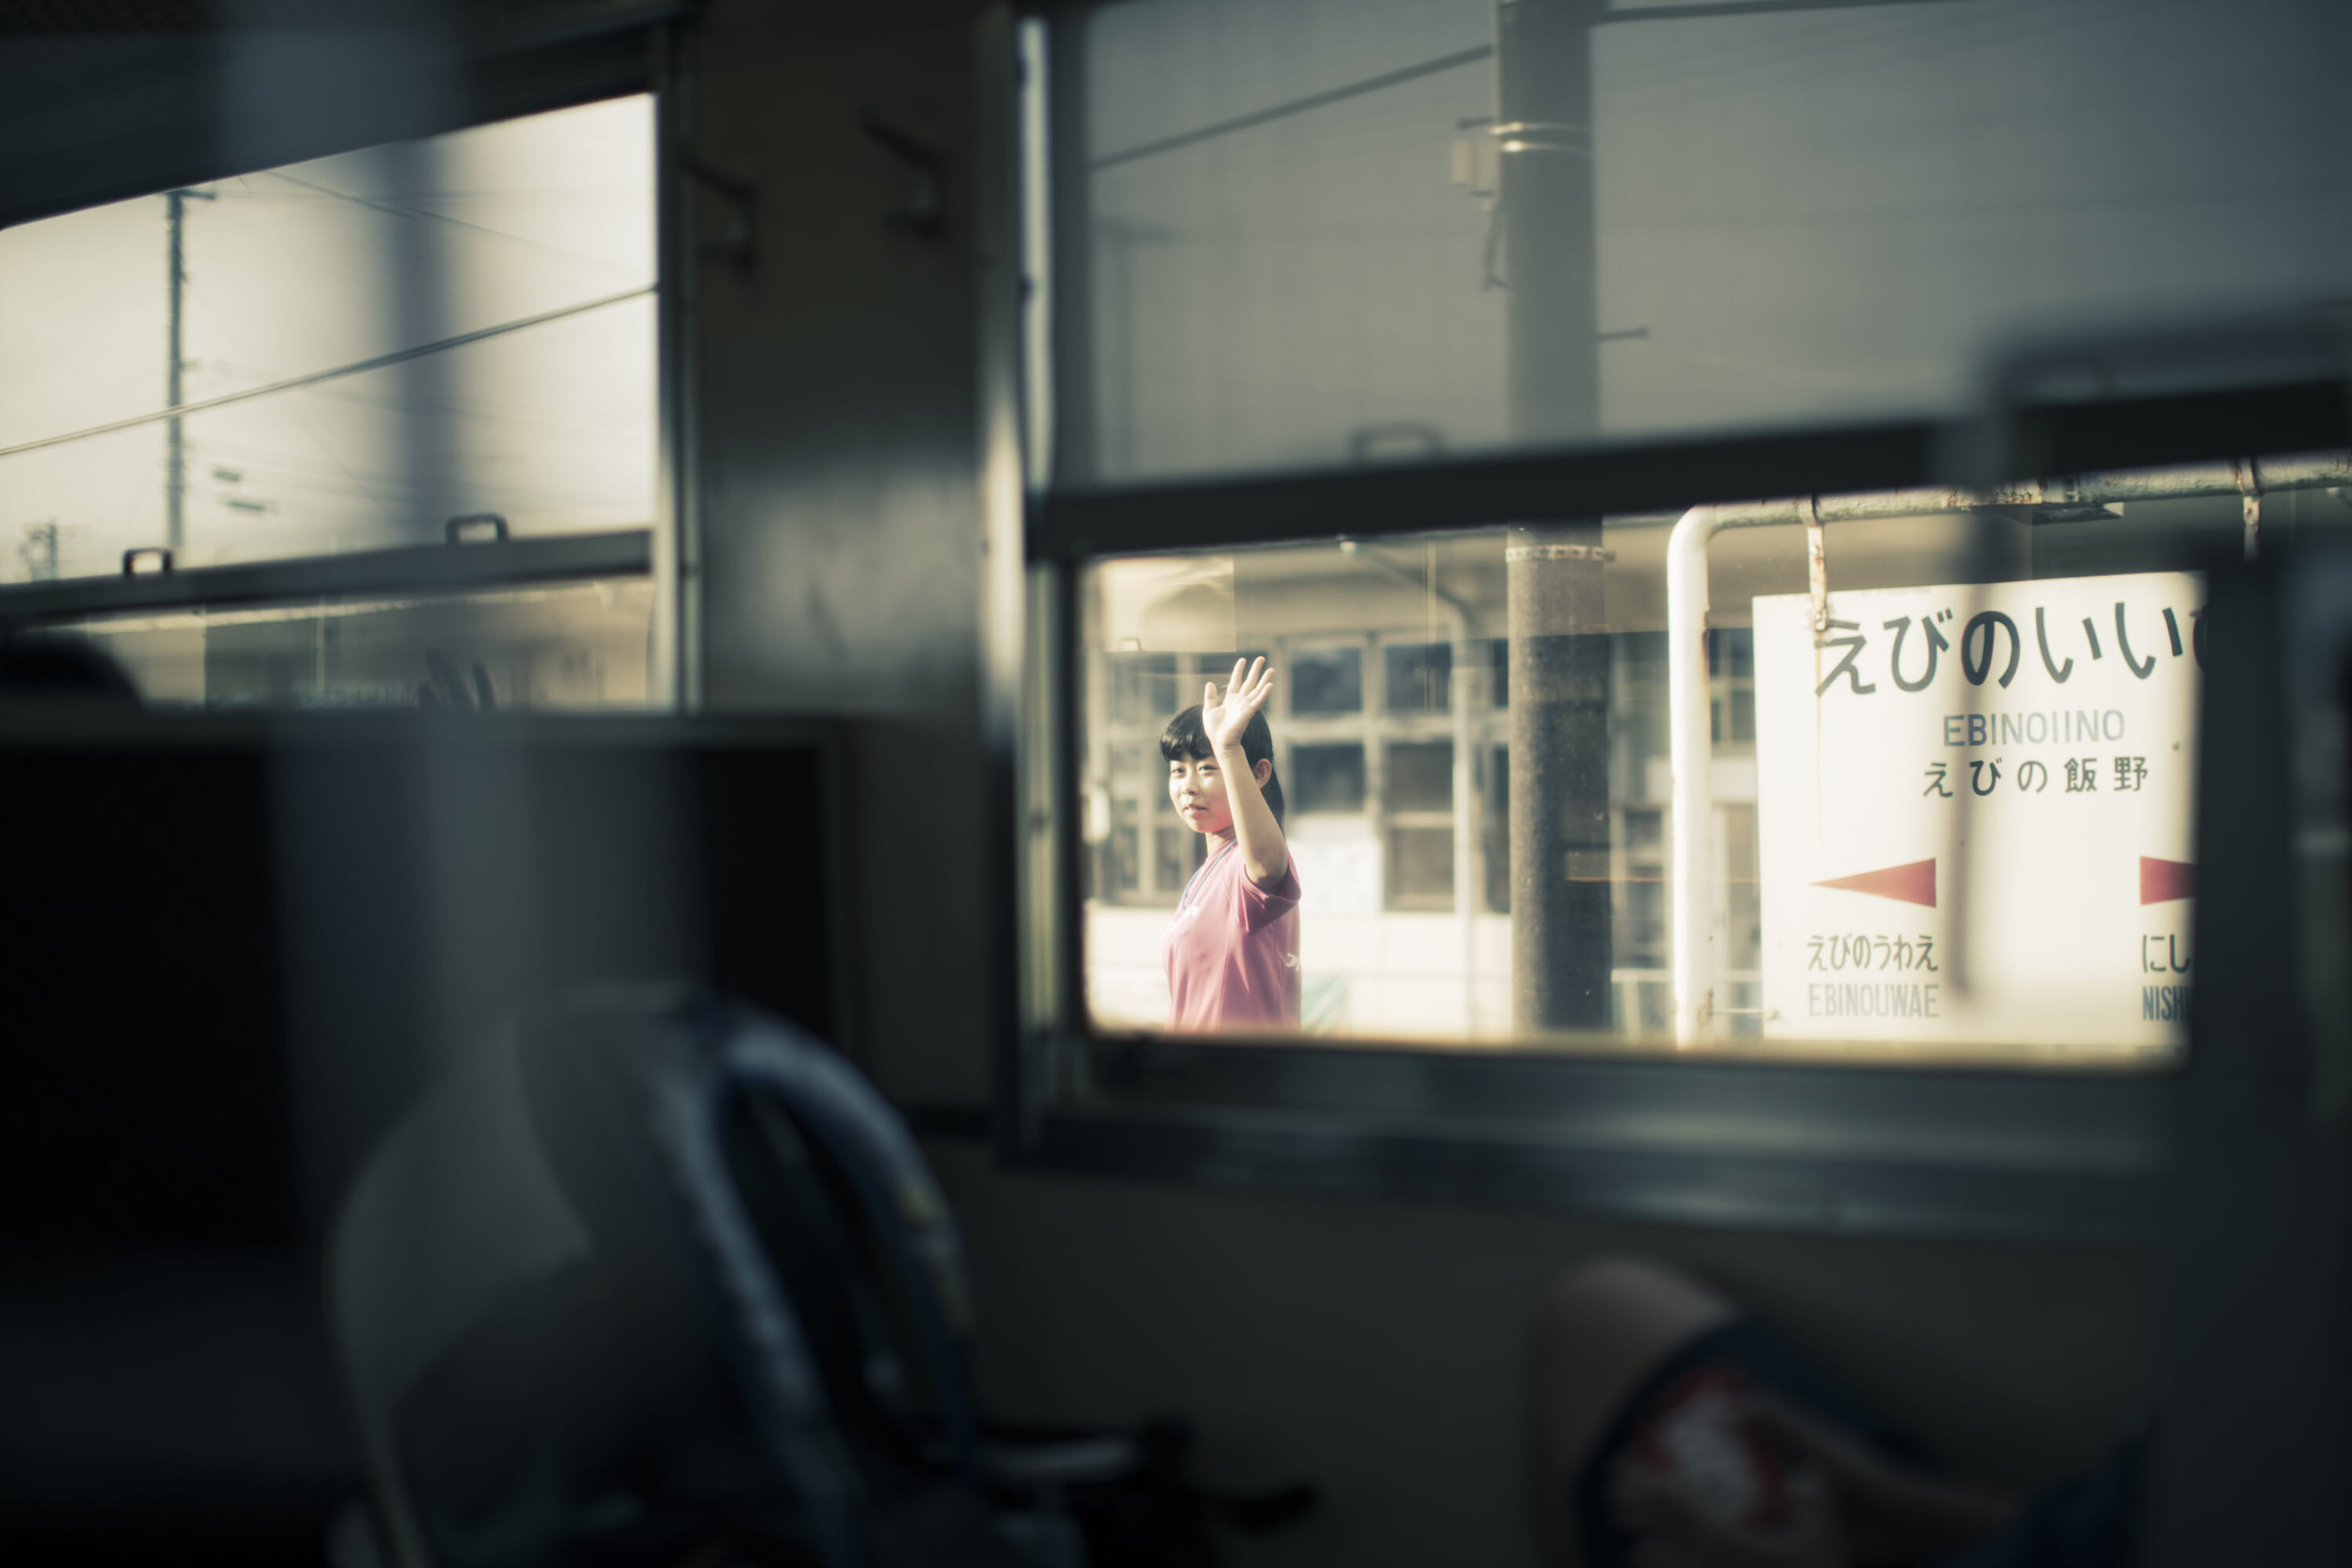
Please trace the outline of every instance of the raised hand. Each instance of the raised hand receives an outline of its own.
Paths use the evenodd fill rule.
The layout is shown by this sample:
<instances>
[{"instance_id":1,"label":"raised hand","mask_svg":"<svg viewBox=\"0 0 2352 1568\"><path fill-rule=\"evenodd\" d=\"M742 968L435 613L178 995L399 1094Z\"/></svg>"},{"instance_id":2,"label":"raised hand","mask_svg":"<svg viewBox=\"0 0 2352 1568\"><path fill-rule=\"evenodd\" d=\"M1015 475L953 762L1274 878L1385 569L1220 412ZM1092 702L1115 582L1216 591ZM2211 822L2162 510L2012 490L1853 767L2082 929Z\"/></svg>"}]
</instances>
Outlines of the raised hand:
<instances>
[{"instance_id":1,"label":"raised hand","mask_svg":"<svg viewBox=\"0 0 2352 1568\"><path fill-rule=\"evenodd\" d=\"M1258 712L1271 697L1274 688L1271 669L1263 657L1244 668L1245 661L1237 659L1221 701L1215 683L1206 683L1202 704L1203 731L1213 748L1231 744L1238 746L1251 718Z\"/></svg>"}]
</instances>

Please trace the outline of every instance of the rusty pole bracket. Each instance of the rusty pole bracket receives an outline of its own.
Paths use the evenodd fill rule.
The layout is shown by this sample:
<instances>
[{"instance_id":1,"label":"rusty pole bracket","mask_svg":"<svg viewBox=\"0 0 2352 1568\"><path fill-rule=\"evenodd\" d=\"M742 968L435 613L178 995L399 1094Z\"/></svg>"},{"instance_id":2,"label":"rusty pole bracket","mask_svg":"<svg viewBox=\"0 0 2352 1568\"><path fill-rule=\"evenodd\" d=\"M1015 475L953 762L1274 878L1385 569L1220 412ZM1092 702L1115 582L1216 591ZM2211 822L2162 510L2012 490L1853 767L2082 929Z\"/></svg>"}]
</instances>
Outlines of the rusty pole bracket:
<instances>
[{"instance_id":1,"label":"rusty pole bracket","mask_svg":"<svg viewBox=\"0 0 2352 1568\"><path fill-rule=\"evenodd\" d=\"M2242 498L2243 520L2243 559L2250 563L2255 562L2258 556L2263 492L2255 459L2251 458L2231 460L2231 470Z\"/></svg>"},{"instance_id":2,"label":"rusty pole bracket","mask_svg":"<svg viewBox=\"0 0 2352 1568\"><path fill-rule=\"evenodd\" d=\"M1799 500L1799 510L1806 526L1810 593L1813 625L1817 636L1828 630L1829 616L1824 531L1816 496L1809 495Z\"/></svg>"}]
</instances>

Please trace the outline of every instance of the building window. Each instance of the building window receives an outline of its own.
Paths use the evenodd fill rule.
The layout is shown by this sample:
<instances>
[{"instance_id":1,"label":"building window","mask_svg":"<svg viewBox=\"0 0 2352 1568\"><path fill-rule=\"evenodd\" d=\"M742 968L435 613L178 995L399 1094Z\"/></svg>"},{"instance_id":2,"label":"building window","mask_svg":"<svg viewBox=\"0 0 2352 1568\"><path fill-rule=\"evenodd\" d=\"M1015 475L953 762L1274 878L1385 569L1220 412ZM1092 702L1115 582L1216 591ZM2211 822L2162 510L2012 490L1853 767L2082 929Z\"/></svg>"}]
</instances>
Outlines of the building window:
<instances>
[{"instance_id":1,"label":"building window","mask_svg":"<svg viewBox=\"0 0 2352 1568\"><path fill-rule=\"evenodd\" d=\"M1449 742L1416 742L1392 743L1387 747L1387 805L1391 813L1451 812L1453 804L1453 748Z\"/></svg>"},{"instance_id":2,"label":"building window","mask_svg":"<svg viewBox=\"0 0 2352 1568\"><path fill-rule=\"evenodd\" d=\"M1179 662L1175 655L1134 654L1111 655L1108 664L1111 718L1121 728L1160 725L1181 707L1177 698ZM1118 754L1130 766L1141 766L1146 760L1142 752L1129 747ZM1156 765L1156 752L1150 760Z\"/></svg>"},{"instance_id":3,"label":"building window","mask_svg":"<svg viewBox=\"0 0 2352 1568\"><path fill-rule=\"evenodd\" d=\"M1341 715L1360 712L1363 706L1362 655L1360 647L1297 648L1287 659L1290 710L1297 715Z\"/></svg>"},{"instance_id":4,"label":"building window","mask_svg":"<svg viewBox=\"0 0 2352 1568\"><path fill-rule=\"evenodd\" d=\"M1367 795L1364 750L1360 742L1292 745L1288 773L1289 809L1301 815L1360 813Z\"/></svg>"},{"instance_id":5,"label":"building window","mask_svg":"<svg viewBox=\"0 0 2352 1568\"><path fill-rule=\"evenodd\" d=\"M1441 826L1412 826L1401 824L1391 828L1388 837L1388 907L1400 910L1451 908L1454 891L1454 857L1450 828Z\"/></svg>"},{"instance_id":6,"label":"building window","mask_svg":"<svg viewBox=\"0 0 2352 1568\"><path fill-rule=\"evenodd\" d=\"M1445 643L1391 643L1384 646L1386 706L1391 712L1443 712L1450 706L1452 646Z\"/></svg>"},{"instance_id":7,"label":"building window","mask_svg":"<svg viewBox=\"0 0 2352 1568\"><path fill-rule=\"evenodd\" d=\"M1743 626L1709 632L1707 643L1711 739L1717 744L1751 745L1755 742L1755 691L1751 630Z\"/></svg>"}]
</instances>

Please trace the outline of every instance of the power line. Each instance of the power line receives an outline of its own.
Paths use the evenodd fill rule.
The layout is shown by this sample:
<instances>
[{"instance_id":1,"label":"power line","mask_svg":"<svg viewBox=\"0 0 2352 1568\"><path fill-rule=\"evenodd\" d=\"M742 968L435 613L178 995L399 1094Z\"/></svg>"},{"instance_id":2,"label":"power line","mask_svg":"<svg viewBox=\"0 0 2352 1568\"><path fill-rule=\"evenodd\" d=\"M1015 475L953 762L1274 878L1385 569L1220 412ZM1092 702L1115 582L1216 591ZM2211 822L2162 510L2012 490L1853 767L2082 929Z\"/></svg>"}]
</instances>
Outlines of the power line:
<instances>
[{"instance_id":1,"label":"power line","mask_svg":"<svg viewBox=\"0 0 2352 1568\"><path fill-rule=\"evenodd\" d=\"M442 395L373 395L361 389L321 389L316 395L359 406L383 409L412 416L504 424L583 439L604 439L632 426L620 417L600 420L593 418L565 419L550 416L545 396L467 397ZM269 372L215 356L205 356L189 363L227 371L242 376L265 377ZM601 405L591 405L582 412L590 413Z\"/></svg>"},{"instance_id":2,"label":"power line","mask_svg":"<svg viewBox=\"0 0 2352 1568\"><path fill-rule=\"evenodd\" d=\"M1090 162L1089 171L1098 172L1259 126L1492 58L1493 45L1480 45L1243 115L1105 154ZM1807 11L1843 10L1893 5L1951 3L1948 0L1699 0L1691 4L1631 7L1604 11L1590 19L1592 24L1739 17Z\"/></svg>"},{"instance_id":3,"label":"power line","mask_svg":"<svg viewBox=\"0 0 2352 1568\"><path fill-rule=\"evenodd\" d=\"M1492 45L1482 45L1190 131L1112 153L1095 159L1089 166L1094 173L1248 129L1491 58L1494 52Z\"/></svg>"},{"instance_id":4,"label":"power line","mask_svg":"<svg viewBox=\"0 0 2352 1568\"><path fill-rule=\"evenodd\" d=\"M647 285L365 360L78 430L0 447L0 458L201 413L390 366L529 328L555 321L655 294L658 285Z\"/></svg>"},{"instance_id":5,"label":"power line","mask_svg":"<svg viewBox=\"0 0 2352 1568\"><path fill-rule=\"evenodd\" d=\"M348 478L354 478L350 468L318 433L298 405L292 405L288 410L290 420L318 451ZM235 344L242 340L241 330L224 327L222 332L223 339ZM245 373L267 378L268 372L247 369ZM213 312L199 300L199 307L209 318Z\"/></svg>"},{"instance_id":6,"label":"power line","mask_svg":"<svg viewBox=\"0 0 2352 1568\"><path fill-rule=\"evenodd\" d=\"M544 251L572 261L609 271L631 271L625 265L429 209L349 193L293 175L282 170L268 170L267 175L310 191L385 215L429 220Z\"/></svg>"}]
</instances>

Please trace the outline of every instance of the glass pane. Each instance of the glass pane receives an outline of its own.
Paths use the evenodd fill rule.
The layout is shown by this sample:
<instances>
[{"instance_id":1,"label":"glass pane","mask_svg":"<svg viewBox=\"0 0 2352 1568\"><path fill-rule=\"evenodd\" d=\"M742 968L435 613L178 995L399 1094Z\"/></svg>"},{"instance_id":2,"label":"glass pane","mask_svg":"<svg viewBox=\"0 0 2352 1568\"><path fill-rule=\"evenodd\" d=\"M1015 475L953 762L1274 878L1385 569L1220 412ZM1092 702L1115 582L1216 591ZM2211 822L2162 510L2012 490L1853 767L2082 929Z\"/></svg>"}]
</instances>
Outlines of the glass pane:
<instances>
[{"instance_id":1,"label":"glass pane","mask_svg":"<svg viewBox=\"0 0 2352 1568\"><path fill-rule=\"evenodd\" d=\"M1452 904L1454 856L1450 829L1443 827L1397 827L1389 835L1388 903L1392 909L1443 908Z\"/></svg>"},{"instance_id":2,"label":"glass pane","mask_svg":"<svg viewBox=\"0 0 2352 1568\"><path fill-rule=\"evenodd\" d=\"M1386 705L1390 711L1444 711L1450 703L1452 649L1450 644L1389 644L1384 650Z\"/></svg>"},{"instance_id":3,"label":"glass pane","mask_svg":"<svg viewBox=\"0 0 2352 1568\"><path fill-rule=\"evenodd\" d=\"M1156 717L1163 721L1177 710L1177 662L1173 655L1121 654L1112 656L1111 705L1115 715L1121 722L1134 722ZM1157 771L1159 760L1156 750L1151 752L1150 771ZM1141 764L1141 752L1129 752L1138 766Z\"/></svg>"},{"instance_id":4,"label":"glass pane","mask_svg":"<svg viewBox=\"0 0 2352 1568\"><path fill-rule=\"evenodd\" d=\"M2245 508L2229 464L2080 479L2135 491L2125 504L1905 513L1898 497L1824 497L1829 579L1819 632L1795 506L1757 502L1706 545L1714 657L1675 668L1664 580L1671 515L1468 531L1432 539L1307 543L1146 563L1162 584L1222 583L1226 606L1192 623L1270 652L1276 690L1265 710L1287 809L1278 852L1297 889L1262 889L1280 967L1296 958L1297 1012L1238 1032L1608 1050L1656 1049L1901 1062L2163 1064L2181 1047L2184 987L2192 985L2193 775L2204 584L2194 564L2244 543ZM1240 829L1177 818L1160 778L1119 778L1112 760L1152 746L1164 716L1100 703L1153 603L1127 586L1138 563L1108 561L1082 574L1075 668L1082 706L1079 823L1098 838L1120 800L1202 853L1240 847ZM1450 708L1299 714L1284 684L1342 631L1377 650L1445 648L1453 668L1485 669L1479 643L1506 647L1513 703L1486 679L1457 682ZM1087 902L1087 986L1104 1026L1189 1029L1168 983L1173 886ZM2292 560L2302 538L2352 524L2352 458L2262 460L2258 549ZM1205 669L1230 667L1229 650L1198 647L1163 655ZM1677 768L1675 734L1707 734L1710 710L1721 730ZM1513 542L1602 543L1603 552L1512 551ZM1514 572L1563 574L1517 593Z\"/></svg>"},{"instance_id":5,"label":"glass pane","mask_svg":"<svg viewBox=\"0 0 2352 1568\"><path fill-rule=\"evenodd\" d=\"M1142 885L1139 847L1140 830L1134 820L1138 813L1135 803L1122 800L1113 806L1113 821L1104 858L1108 868L1103 879L1106 889L1114 896L1135 891Z\"/></svg>"},{"instance_id":6,"label":"glass pane","mask_svg":"<svg viewBox=\"0 0 2352 1568\"><path fill-rule=\"evenodd\" d=\"M1735 679L1743 679L1753 676L1753 633L1747 628L1732 627L1710 634L1710 671Z\"/></svg>"},{"instance_id":7,"label":"glass pane","mask_svg":"<svg viewBox=\"0 0 2352 1568\"><path fill-rule=\"evenodd\" d=\"M1729 722L1725 739L1733 743L1752 743L1755 739L1755 699L1752 688L1741 687L1729 692Z\"/></svg>"},{"instance_id":8,"label":"glass pane","mask_svg":"<svg viewBox=\"0 0 2352 1568\"><path fill-rule=\"evenodd\" d=\"M1664 812L1656 809L1629 808L1624 813L1624 842L1628 857L1654 860L1664 854Z\"/></svg>"},{"instance_id":9,"label":"glass pane","mask_svg":"<svg viewBox=\"0 0 2352 1568\"><path fill-rule=\"evenodd\" d=\"M1479 853L1486 866L1486 909L1492 913L1507 915L1511 908L1508 850L1510 828L1509 805L1509 768L1507 745L1492 746L1486 763L1481 808L1483 817Z\"/></svg>"},{"instance_id":10,"label":"glass pane","mask_svg":"<svg viewBox=\"0 0 2352 1568\"><path fill-rule=\"evenodd\" d=\"M1451 742L1393 743L1387 748L1386 808L1392 812L1430 811L1451 812L1453 801L1453 747Z\"/></svg>"},{"instance_id":11,"label":"glass pane","mask_svg":"<svg viewBox=\"0 0 2352 1568\"><path fill-rule=\"evenodd\" d=\"M1362 660L1360 647L1302 649L1290 658L1289 703L1292 713L1299 715L1354 714L1362 709Z\"/></svg>"},{"instance_id":12,"label":"glass pane","mask_svg":"<svg viewBox=\"0 0 2352 1568\"><path fill-rule=\"evenodd\" d=\"M0 582L113 573L126 550L170 546L180 567L443 542L449 519L494 513L517 536L648 527L655 518L656 402L652 101L642 95L291 165L51 218L0 231Z\"/></svg>"},{"instance_id":13,"label":"glass pane","mask_svg":"<svg viewBox=\"0 0 2352 1568\"><path fill-rule=\"evenodd\" d=\"M1297 744L1291 749L1288 789L1290 808L1301 814L1361 812L1367 796L1364 749L1360 742L1336 744Z\"/></svg>"},{"instance_id":14,"label":"glass pane","mask_svg":"<svg viewBox=\"0 0 2352 1568\"><path fill-rule=\"evenodd\" d=\"M1986 356L2017 343L2321 305L2352 289L2352 132L2333 65L2352 51L2352 8L2295 0L2197 6L2168 0L1969 0L1969 4L1702 6L1572 0L1129 0L1068 16L1052 122L1059 138L1055 460L1063 481L1116 481L1224 469L1322 467L1545 442L1964 410Z\"/></svg>"},{"instance_id":15,"label":"glass pane","mask_svg":"<svg viewBox=\"0 0 2352 1568\"><path fill-rule=\"evenodd\" d=\"M1200 860L1198 838L1180 827L1161 826L1154 830L1156 889L1171 892L1180 889L1192 874Z\"/></svg>"}]
</instances>

